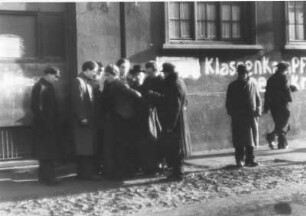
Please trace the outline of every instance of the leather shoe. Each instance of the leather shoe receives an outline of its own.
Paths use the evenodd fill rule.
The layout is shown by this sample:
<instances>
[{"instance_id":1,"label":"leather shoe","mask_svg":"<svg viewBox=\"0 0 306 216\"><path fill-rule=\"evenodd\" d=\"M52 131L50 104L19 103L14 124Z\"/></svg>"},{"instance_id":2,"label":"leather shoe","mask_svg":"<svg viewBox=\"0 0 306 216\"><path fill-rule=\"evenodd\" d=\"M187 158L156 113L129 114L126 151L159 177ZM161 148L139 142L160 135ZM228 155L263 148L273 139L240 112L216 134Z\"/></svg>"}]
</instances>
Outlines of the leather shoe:
<instances>
[{"instance_id":1,"label":"leather shoe","mask_svg":"<svg viewBox=\"0 0 306 216\"><path fill-rule=\"evenodd\" d=\"M245 163L245 166L250 167L255 167L261 165L257 162L253 161L254 162L249 162Z\"/></svg>"},{"instance_id":2,"label":"leather shoe","mask_svg":"<svg viewBox=\"0 0 306 216\"><path fill-rule=\"evenodd\" d=\"M244 167L244 163L242 161L238 161L240 162L237 162L237 168L243 168Z\"/></svg>"}]
</instances>

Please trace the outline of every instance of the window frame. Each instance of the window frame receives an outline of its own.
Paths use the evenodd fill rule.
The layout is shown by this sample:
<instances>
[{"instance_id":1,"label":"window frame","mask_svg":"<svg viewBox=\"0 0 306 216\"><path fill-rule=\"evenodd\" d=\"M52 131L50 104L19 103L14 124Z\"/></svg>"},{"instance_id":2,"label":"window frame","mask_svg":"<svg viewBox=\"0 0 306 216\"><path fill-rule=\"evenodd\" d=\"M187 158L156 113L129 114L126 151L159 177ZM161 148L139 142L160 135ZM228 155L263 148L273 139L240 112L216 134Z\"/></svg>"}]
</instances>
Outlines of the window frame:
<instances>
[{"instance_id":1,"label":"window frame","mask_svg":"<svg viewBox=\"0 0 306 216\"><path fill-rule=\"evenodd\" d=\"M250 17L247 21L241 20L242 30L242 35L241 39L236 40L228 39L219 40L197 39L197 21L195 13L196 13L197 6L195 1L192 1L193 7L193 27L193 40L176 40L170 39L170 29L169 4L170 2L164 2L164 40L163 49L244 49L263 49L263 47L257 44L256 37L256 2L242 2L246 5L242 9L243 17L245 17L246 10L249 10L252 15ZM219 27L221 23L220 16L220 12L218 11L217 31L219 31ZM217 34L221 36L221 32Z\"/></svg>"},{"instance_id":2,"label":"window frame","mask_svg":"<svg viewBox=\"0 0 306 216\"><path fill-rule=\"evenodd\" d=\"M22 62L43 61L49 62L51 58L46 58L43 54L43 44L42 39L43 39L41 22L42 24L42 17L40 17L44 14L50 14L58 16L61 16L63 19L64 28L66 28L66 17L64 12L59 12L37 11L31 11L9 10L0 10L0 15L4 15L23 16L33 16L35 19L35 31L34 33L36 37L36 44L35 42L36 48L36 56L30 57L0 57L0 62L6 62L17 61ZM64 54L63 56L59 56L52 58L52 61L57 62L61 62L65 60L66 56L66 44L65 46ZM64 30L64 34L66 35L66 30ZM64 38L65 42L66 43L66 38Z\"/></svg>"},{"instance_id":3,"label":"window frame","mask_svg":"<svg viewBox=\"0 0 306 216\"><path fill-rule=\"evenodd\" d=\"M286 31L286 42L284 48L284 49L293 50L305 50L306 48L306 10L304 13L304 40L290 40L290 36L289 30L290 32L289 25L289 2L283 2L285 3L284 6L285 19ZM304 2L304 8L306 8L306 4Z\"/></svg>"}]
</instances>

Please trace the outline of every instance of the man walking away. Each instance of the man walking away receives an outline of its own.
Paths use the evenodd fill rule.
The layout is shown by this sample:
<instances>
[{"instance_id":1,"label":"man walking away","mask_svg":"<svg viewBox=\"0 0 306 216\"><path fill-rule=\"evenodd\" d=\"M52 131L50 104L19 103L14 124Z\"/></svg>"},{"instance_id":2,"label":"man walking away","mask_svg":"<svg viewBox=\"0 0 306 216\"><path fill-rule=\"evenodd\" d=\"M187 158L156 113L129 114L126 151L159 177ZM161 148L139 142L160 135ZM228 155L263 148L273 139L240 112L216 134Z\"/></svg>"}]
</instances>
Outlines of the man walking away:
<instances>
[{"instance_id":1,"label":"man walking away","mask_svg":"<svg viewBox=\"0 0 306 216\"><path fill-rule=\"evenodd\" d=\"M290 129L289 120L290 116L289 103L292 102L291 92L297 91L297 87L288 84L288 80L286 76L286 72L288 68L288 64L284 62L277 63L277 69L275 73L268 79L266 88L265 97L264 109L264 113L266 113L270 110L275 126L273 131L267 134L266 138L268 142L270 148L272 149L274 148L273 143L277 134L278 138L278 149L283 149L288 147L286 135Z\"/></svg>"},{"instance_id":2,"label":"man walking away","mask_svg":"<svg viewBox=\"0 0 306 216\"><path fill-rule=\"evenodd\" d=\"M238 169L244 166L254 167L259 165L254 159L254 146L258 144L258 118L261 113L261 101L259 93L257 88L253 80L249 78L249 74L247 69L245 65L239 65L237 69L238 74L238 78L236 80L229 84L227 91L226 100L226 108L228 113L231 117L232 121L232 137L233 143L235 150L235 157Z\"/></svg>"}]
</instances>

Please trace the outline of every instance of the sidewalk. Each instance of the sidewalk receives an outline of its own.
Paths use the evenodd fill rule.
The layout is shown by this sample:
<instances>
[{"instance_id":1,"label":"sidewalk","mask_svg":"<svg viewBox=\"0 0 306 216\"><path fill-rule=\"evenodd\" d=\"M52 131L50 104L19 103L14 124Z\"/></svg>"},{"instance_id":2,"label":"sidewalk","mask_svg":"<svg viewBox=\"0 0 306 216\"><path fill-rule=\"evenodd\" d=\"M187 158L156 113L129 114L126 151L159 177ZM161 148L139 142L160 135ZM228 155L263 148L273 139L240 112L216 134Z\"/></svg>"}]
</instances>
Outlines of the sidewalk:
<instances>
[{"instance_id":1,"label":"sidewalk","mask_svg":"<svg viewBox=\"0 0 306 216\"><path fill-rule=\"evenodd\" d=\"M216 150L197 152L184 161L184 170L186 173L199 172L207 170L219 169L225 167L235 165L234 152L234 148L229 148L231 149ZM275 150L269 150L268 145L262 146L255 150L255 158L259 163L273 162L301 162L306 161L306 138L302 139L289 140L290 145L289 149ZM5 181L18 182L28 182L37 181L37 172L38 164L36 160L20 160L18 161L12 161L0 162L0 183ZM59 176L63 179L76 176L76 165L73 163L69 163L64 165L58 165L56 169ZM127 182L133 184L138 182L143 183L140 179L134 180L132 179ZM142 181L146 181L149 179L145 179Z\"/></svg>"},{"instance_id":2,"label":"sidewalk","mask_svg":"<svg viewBox=\"0 0 306 216\"><path fill-rule=\"evenodd\" d=\"M259 162L263 162L272 161L279 162L283 161L292 162L301 162L306 161L306 138L301 139L289 140L289 149L285 149L279 150L278 149L272 150L268 147L268 144L264 146L260 146L259 148L255 150L255 160ZM232 147L231 149L197 152L190 157L189 159L185 160L186 167L185 171L192 171L191 167L195 167L198 169L216 169L231 165L235 165L234 150Z\"/></svg>"},{"instance_id":3,"label":"sidewalk","mask_svg":"<svg viewBox=\"0 0 306 216\"><path fill-rule=\"evenodd\" d=\"M306 171L303 166L306 159L306 139L290 140L290 148L285 150L271 150L266 146L260 147L256 152L256 160L263 164L258 168L247 168L240 170L235 169L234 149L199 152L185 161L184 166L187 178L182 182L164 182L165 176L144 177L142 176L122 182L116 182L104 180L88 181L75 180L75 164L61 165L57 167L58 176L63 180L59 186L53 187L44 186L37 182L37 161L17 161L15 166L4 164L0 167L0 203L5 214L11 211L12 207L16 205L14 212L18 211L22 212L38 210L56 210L61 214L60 210L69 206L76 212L81 211L85 215L92 215L93 208L98 210L97 215L128 215L147 209L149 213L155 210L184 208L184 205L201 202L208 200L213 201L217 196L246 195L252 191L260 191L264 192L269 189L294 183L299 183L306 186ZM286 165L278 170L279 165ZM233 169L219 169L228 167ZM296 168L292 166L301 166Z\"/></svg>"},{"instance_id":4,"label":"sidewalk","mask_svg":"<svg viewBox=\"0 0 306 216\"><path fill-rule=\"evenodd\" d=\"M230 149L214 150L204 151L198 152L194 152L192 156L185 160L185 171L190 172L198 170L215 169L235 164L234 153L234 148L228 148ZM296 162L306 161L306 138L299 139L289 140L289 149L277 150L270 150L267 145L260 146L259 148L255 150L255 154L256 160L260 162L266 161L277 160L275 161L282 160ZM2 177L3 171L23 170L21 169L29 170L38 168L38 164L37 160L27 159L29 160L5 161L0 163L0 182ZM75 171L75 165L71 164L67 164L61 167L58 167L59 170L65 170Z\"/></svg>"}]
</instances>

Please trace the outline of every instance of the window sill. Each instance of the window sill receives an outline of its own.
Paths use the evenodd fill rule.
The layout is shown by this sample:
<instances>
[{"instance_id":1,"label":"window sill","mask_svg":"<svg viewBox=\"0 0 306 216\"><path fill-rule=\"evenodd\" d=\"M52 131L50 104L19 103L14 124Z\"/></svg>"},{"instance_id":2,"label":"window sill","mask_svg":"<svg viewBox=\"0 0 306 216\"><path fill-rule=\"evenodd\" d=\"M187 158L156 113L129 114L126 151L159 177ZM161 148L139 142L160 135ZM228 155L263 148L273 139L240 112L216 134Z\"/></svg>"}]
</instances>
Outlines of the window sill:
<instances>
[{"instance_id":1,"label":"window sill","mask_svg":"<svg viewBox=\"0 0 306 216\"><path fill-rule=\"evenodd\" d=\"M184 43L186 44L170 43L166 43L164 44L163 45L163 49L199 49L220 50L224 50L229 49L234 50L259 50L263 49L263 46L255 44L212 44L190 44Z\"/></svg>"},{"instance_id":2,"label":"window sill","mask_svg":"<svg viewBox=\"0 0 306 216\"><path fill-rule=\"evenodd\" d=\"M284 49L289 50L306 50L306 42L302 44L286 44L284 47Z\"/></svg>"},{"instance_id":3,"label":"window sill","mask_svg":"<svg viewBox=\"0 0 306 216\"><path fill-rule=\"evenodd\" d=\"M41 58L35 57L17 58L6 58L0 57L0 63L39 63L60 63L65 62L64 58Z\"/></svg>"}]
</instances>

